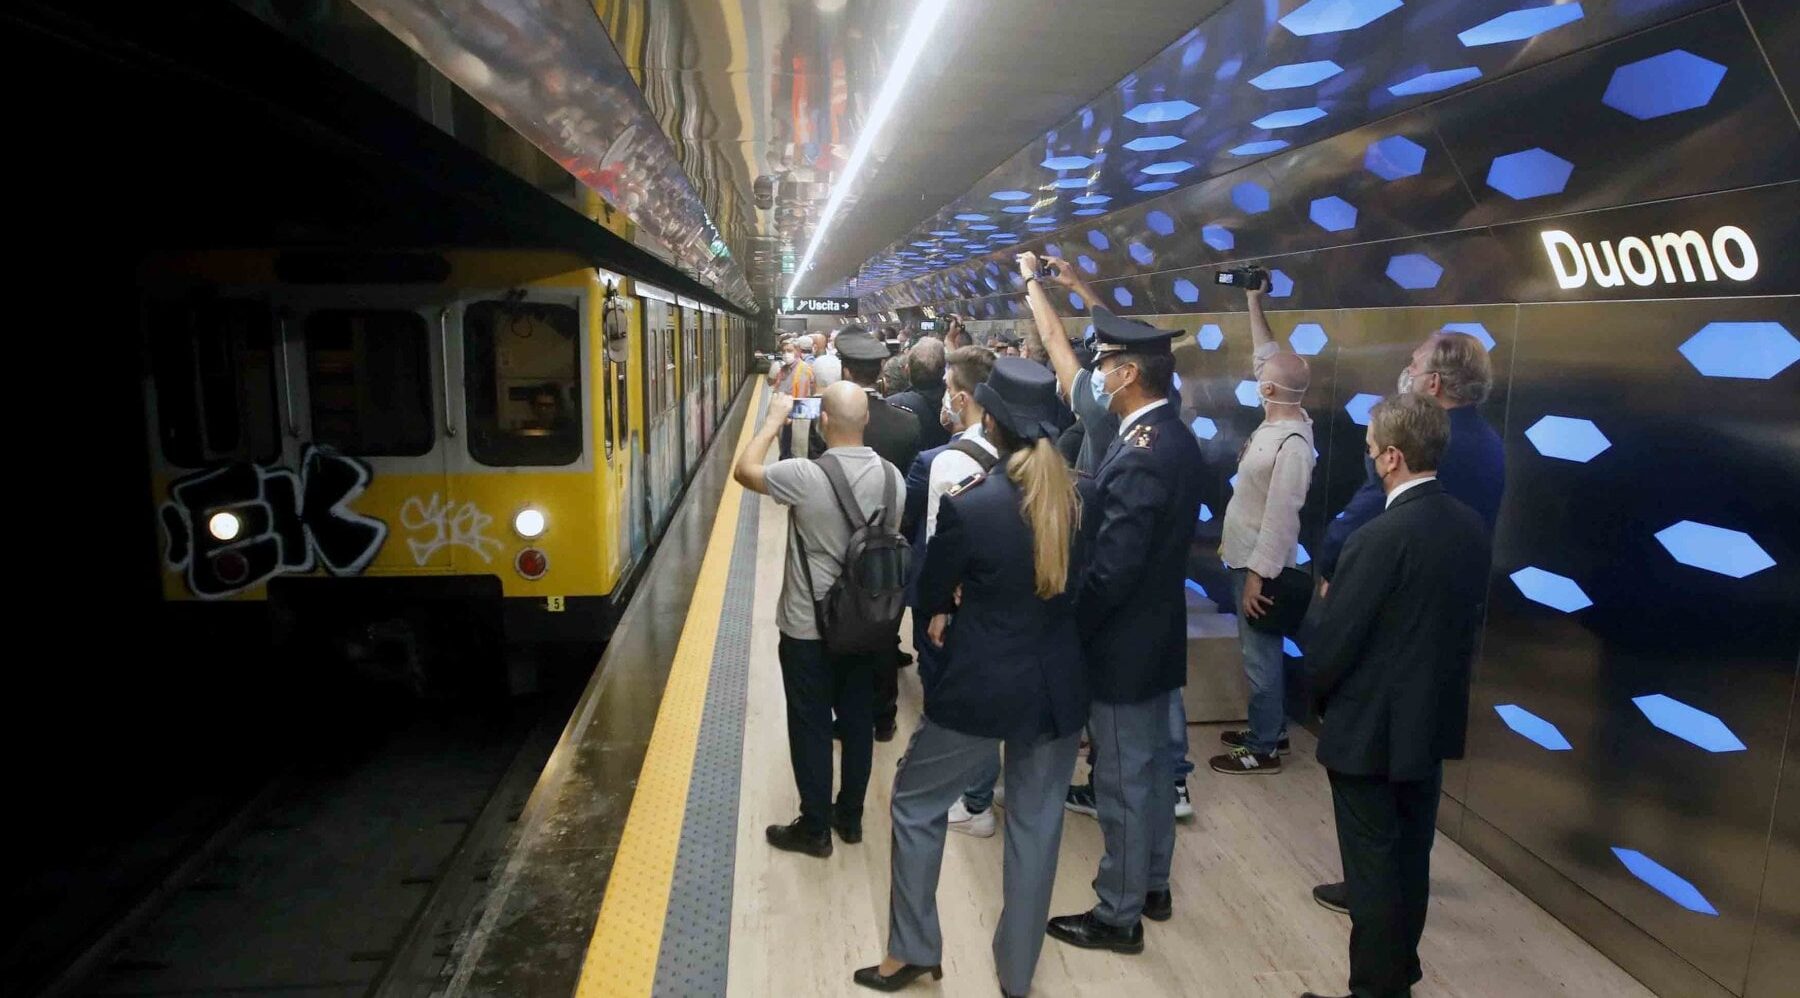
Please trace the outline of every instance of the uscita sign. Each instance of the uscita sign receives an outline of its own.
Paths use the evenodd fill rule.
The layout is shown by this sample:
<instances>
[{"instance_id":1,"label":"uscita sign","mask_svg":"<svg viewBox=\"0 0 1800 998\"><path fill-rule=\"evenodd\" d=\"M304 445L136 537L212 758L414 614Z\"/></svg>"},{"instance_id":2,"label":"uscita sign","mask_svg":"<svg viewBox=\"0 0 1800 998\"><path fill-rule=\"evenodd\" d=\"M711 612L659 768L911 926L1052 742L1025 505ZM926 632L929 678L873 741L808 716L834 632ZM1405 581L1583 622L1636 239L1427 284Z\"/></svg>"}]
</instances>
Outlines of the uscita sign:
<instances>
[{"instance_id":1,"label":"uscita sign","mask_svg":"<svg viewBox=\"0 0 1800 998\"><path fill-rule=\"evenodd\" d=\"M1752 280L1759 270L1759 254L1749 234L1740 227L1728 225L1717 228L1709 241L1696 231L1667 232L1644 238L1633 236L1617 241L1581 242L1565 230L1553 229L1539 233L1559 286L1566 290L1583 287L1592 279L1600 288L1622 287L1627 281L1644 288L1660 282L1667 284L1720 281L1721 276L1740 283Z\"/></svg>"}]
</instances>

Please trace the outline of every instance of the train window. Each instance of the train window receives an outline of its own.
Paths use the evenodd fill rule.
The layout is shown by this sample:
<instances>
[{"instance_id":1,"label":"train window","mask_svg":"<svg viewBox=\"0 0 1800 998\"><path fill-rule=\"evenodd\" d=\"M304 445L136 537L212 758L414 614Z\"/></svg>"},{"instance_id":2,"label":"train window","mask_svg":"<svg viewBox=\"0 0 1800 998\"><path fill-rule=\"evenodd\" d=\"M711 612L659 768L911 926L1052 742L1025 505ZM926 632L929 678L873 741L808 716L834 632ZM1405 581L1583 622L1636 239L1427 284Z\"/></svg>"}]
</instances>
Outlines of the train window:
<instances>
[{"instance_id":1,"label":"train window","mask_svg":"<svg viewBox=\"0 0 1800 998\"><path fill-rule=\"evenodd\" d=\"M481 464L502 467L566 465L579 459L583 449L578 312L572 305L484 300L469 305L464 313L465 381L470 454Z\"/></svg>"},{"instance_id":2,"label":"train window","mask_svg":"<svg viewBox=\"0 0 1800 998\"><path fill-rule=\"evenodd\" d=\"M426 319L416 312L400 310L345 309L315 311L307 317L305 329L313 438L352 456L415 456L430 452L434 439L431 370Z\"/></svg>"},{"instance_id":3,"label":"train window","mask_svg":"<svg viewBox=\"0 0 1800 998\"><path fill-rule=\"evenodd\" d=\"M173 465L196 468L223 461L273 462L281 447L276 397L275 341L271 311L261 302L220 300L201 303L158 303L148 307L147 319L160 441L163 457Z\"/></svg>"}]
</instances>

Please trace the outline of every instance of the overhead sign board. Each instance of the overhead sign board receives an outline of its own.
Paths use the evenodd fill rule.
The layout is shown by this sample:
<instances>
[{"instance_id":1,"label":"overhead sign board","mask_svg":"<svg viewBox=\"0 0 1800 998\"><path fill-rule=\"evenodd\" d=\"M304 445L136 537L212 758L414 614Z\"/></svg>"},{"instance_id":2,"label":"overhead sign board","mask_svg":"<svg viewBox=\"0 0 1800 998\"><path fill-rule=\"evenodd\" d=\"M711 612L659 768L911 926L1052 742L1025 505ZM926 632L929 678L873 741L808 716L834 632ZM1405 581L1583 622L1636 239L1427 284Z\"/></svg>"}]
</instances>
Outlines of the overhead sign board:
<instances>
[{"instance_id":1,"label":"overhead sign board","mask_svg":"<svg viewBox=\"0 0 1800 998\"><path fill-rule=\"evenodd\" d=\"M857 315L856 299L851 298L784 297L780 299L779 312L788 315Z\"/></svg>"}]
</instances>

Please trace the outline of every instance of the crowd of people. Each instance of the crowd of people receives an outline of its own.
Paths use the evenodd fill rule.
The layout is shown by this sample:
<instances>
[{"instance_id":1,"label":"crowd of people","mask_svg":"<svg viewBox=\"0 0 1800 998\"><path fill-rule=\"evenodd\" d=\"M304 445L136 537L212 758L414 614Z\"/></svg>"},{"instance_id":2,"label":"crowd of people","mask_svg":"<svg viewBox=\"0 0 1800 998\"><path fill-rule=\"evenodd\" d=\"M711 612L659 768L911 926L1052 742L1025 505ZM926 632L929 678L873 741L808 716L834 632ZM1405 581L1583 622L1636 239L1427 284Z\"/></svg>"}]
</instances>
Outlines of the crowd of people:
<instances>
[{"instance_id":1,"label":"crowd of people","mask_svg":"<svg viewBox=\"0 0 1800 998\"><path fill-rule=\"evenodd\" d=\"M1017 258L1035 327L1024 341L981 343L953 316L942 337L854 326L784 340L766 418L734 468L737 481L792 510L777 624L798 817L765 833L771 847L820 858L860 840L874 741L895 738L899 671L911 661L898 637L908 611L925 709L894 779L889 929L882 960L853 973L855 984L888 992L943 973L935 888L948 833L1004 837L1003 908L992 945L1002 994L1027 995L1046 936L1075 947L1136 954L1147 946L1143 922L1172 918L1171 872L1178 819L1193 814L1186 710L1188 581L1208 463L1185 417L1172 343L1180 334L1090 306L1092 337L1072 343L1045 284L1090 303L1102 300L1064 260ZM1329 525L1309 572L1296 556L1316 463L1308 362L1272 335L1257 285L1248 286L1249 357L1264 417L1240 449L1217 555L1227 567L1248 689L1247 729L1226 731L1209 769L1226 777L1281 774L1289 714L1311 705L1323 720L1317 755L1329 776L1345 881L1314 888L1317 903L1351 916L1349 991L1358 998L1405 996L1417 980L1442 762L1462 755L1469 683L1504 472L1500 438L1477 412L1493 381L1485 347L1463 332L1435 332L1416 348L1393 393L1370 410L1365 438L1367 479ZM1049 915L1065 812L1096 817L1105 842L1088 911ZM1283 644L1304 640L1310 705L1288 703ZM817 417L793 420L795 399L817 396ZM1085 733L1088 780L1073 781ZM832 740L843 743L834 784Z\"/></svg>"}]
</instances>

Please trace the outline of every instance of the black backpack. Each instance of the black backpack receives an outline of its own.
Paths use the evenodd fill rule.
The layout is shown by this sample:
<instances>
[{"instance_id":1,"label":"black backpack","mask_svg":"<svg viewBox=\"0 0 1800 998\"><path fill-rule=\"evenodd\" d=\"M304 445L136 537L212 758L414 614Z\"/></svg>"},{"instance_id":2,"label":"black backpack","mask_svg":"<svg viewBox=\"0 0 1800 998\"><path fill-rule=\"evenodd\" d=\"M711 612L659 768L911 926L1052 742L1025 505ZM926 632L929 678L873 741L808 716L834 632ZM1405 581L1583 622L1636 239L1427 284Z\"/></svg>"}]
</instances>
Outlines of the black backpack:
<instances>
[{"instance_id":1,"label":"black backpack","mask_svg":"<svg viewBox=\"0 0 1800 998\"><path fill-rule=\"evenodd\" d=\"M825 473L833 489L834 498L852 533L841 561L843 569L822 600L818 597L797 523L793 527L814 608L816 624L829 653L839 655L892 651L905 606L905 586L912 548L898 530L885 525L887 510L897 509L898 489L884 462L881 469L886 479L884 504L870 517L864 517L837 458L827 454L816 462Z\"/></svg>"}]
</instances>

